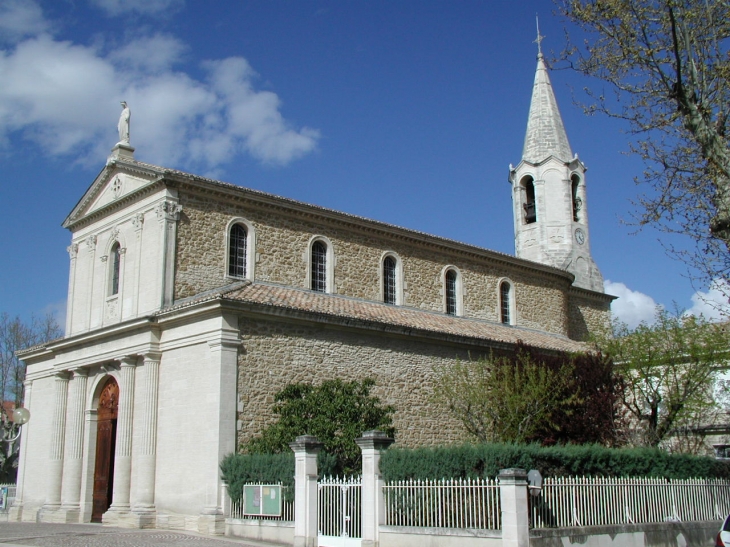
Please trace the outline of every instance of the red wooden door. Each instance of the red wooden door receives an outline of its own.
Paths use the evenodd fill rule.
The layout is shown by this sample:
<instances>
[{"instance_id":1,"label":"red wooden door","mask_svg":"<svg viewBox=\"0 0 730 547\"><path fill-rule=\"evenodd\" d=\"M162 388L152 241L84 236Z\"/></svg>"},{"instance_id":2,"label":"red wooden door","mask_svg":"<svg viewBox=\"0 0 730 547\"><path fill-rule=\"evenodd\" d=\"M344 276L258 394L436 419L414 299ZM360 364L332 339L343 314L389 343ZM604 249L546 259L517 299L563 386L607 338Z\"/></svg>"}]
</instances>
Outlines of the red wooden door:
<instances>
[{"instance_id":1,"label":"red wooden door","mask_svg":"<svg viewBox=\"0 0 730 547\"><path fill-rule=\"evenodd\" d=\"M107 510L112 501L115 445L119 394L119 388L117 383L111 376L104 386L100 395L97 418L97 435L92 514L91 522L101 522L103 513Z\"/></svg>"}]
</instances>

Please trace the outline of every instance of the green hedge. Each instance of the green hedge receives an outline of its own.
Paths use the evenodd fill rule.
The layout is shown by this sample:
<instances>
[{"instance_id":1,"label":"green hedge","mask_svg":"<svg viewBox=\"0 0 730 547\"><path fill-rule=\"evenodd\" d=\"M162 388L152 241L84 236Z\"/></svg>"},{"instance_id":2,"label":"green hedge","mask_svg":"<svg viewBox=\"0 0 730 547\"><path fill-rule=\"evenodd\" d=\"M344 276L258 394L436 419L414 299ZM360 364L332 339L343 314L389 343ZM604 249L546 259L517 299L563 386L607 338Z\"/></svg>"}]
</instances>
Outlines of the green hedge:
<instances>
[{"instance_id":1,"label":"green hedge","mask_svg":"<svg viewBox=\"0 0 730 547\"><path fill-rule=\"evenodd\" d=\"M621 449L611 449L596 445L568 445L545 447L537 445L487 444L434 448L404 449L392 448L384 452L380 464L381 472L385 481L421 479L496 477L501 469L509 468L538 469L544 477L571 476L659 477L674 479L699 478L721 478L730 479L730 465L712 458L679 454L673 455L658 449L643 448Z\"/></svg>"},{"instance_id":2,"label":"green hedge","mask_svg":"<svg viewBox=\"0 0 730 547\"><path fill-rule=\"evenodd\" d=\"M221 477L228 485L229 495L233 501L238 501L241 497L244 485L249 483L268 484L281 484L287 487L288 496L294 493L295 457L293 452L276 454L230 454L223 459L220 465ZM320 477L332 474L337 465L336 457L325 453L321 452L318 455L318 471Z\"/></svg>"}]
</instances>

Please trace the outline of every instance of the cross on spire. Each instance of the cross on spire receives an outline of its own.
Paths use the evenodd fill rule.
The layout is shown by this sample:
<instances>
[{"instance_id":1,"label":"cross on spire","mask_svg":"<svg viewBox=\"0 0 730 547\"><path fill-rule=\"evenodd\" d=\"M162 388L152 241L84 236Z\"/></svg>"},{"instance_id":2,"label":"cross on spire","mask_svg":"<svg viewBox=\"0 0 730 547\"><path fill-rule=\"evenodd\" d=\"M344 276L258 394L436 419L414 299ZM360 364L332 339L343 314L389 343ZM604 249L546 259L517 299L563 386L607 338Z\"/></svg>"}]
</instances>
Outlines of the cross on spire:
<instances>
[{"instance_id":1,"label":"cross on spire","mask_svg":"<svg viewBox=\"0 0 730 547\"><path fill-rule=\"evenodd\" d=\"M536 18L537 36L536 40L533 42L537 43L538 47L538 57L542 57L541 44L542 40L546 37L540 34L539 27L539 19L537 14L536 13Z\"/></svg>"}]
</instances>

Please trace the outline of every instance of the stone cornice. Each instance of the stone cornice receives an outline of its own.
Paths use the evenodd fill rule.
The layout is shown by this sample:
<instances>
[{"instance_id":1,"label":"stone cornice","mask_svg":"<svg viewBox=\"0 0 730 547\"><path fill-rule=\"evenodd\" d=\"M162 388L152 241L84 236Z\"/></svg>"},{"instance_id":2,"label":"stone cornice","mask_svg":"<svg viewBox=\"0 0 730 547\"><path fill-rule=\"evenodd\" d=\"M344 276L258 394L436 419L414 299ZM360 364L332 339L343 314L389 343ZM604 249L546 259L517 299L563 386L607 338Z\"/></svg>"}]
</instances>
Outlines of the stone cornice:
<instances>
[{"instance_id":1,"label":"stone cornice","mask_svg":"<svg viewBox=\"0 0 730 547\"><path fill-rule=\"evenodd\" d=\"M600 301L601 302L608 302L608 304L619 297L608 294L594 291L591 290L573 286L568 289L569 295L575 295L583 298Z\"/></svg>"}]
</instances>

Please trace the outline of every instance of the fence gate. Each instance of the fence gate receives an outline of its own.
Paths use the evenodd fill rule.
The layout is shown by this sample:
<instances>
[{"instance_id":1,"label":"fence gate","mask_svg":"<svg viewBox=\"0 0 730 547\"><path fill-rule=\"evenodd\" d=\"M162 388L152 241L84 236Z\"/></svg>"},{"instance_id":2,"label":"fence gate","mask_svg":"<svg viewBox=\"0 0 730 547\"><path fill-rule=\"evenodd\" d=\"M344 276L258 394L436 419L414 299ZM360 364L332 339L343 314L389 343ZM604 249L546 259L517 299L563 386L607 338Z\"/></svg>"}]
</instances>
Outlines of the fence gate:
<instances>
[{"instance_id":1,"label":"fence gate","mask_svg":"<svg viewBox=\"0 0 730 547\"><path fill-rule=\"evenodd\" d=\"M361 477L335 478L331 477L322 479L318 484L318 547L360 547L362 534L361 511Z\"/></svg>"}]
</instances>

